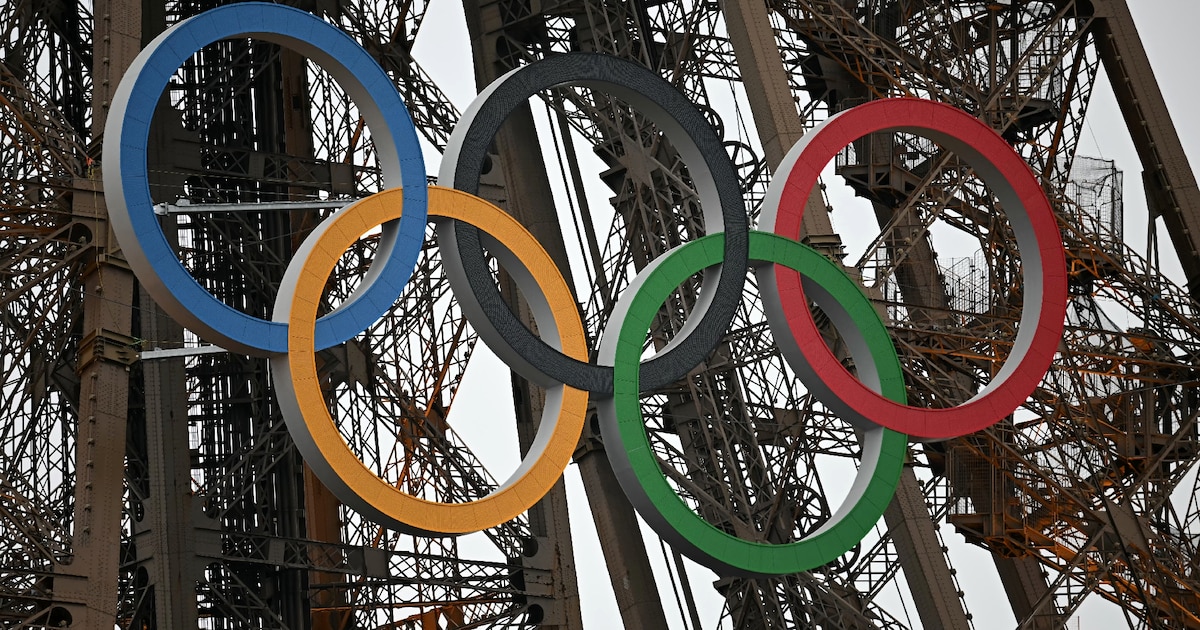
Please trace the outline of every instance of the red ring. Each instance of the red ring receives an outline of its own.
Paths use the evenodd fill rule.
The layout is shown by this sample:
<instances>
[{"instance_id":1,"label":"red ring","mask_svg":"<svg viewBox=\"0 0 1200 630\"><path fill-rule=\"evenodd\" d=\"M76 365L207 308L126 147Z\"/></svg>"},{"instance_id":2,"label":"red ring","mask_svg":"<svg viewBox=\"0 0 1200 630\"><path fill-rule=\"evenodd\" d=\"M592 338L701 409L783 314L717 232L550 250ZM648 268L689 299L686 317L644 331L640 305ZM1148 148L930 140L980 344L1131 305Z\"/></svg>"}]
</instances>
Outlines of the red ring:
<instances>
[{"instance_id":1,"label":"red ring","mask_svg":"<svg viewBox=\"0 0 1200 630\"><path fill-rule=\"evenodd\" d=\"M985 429L1009 415L1027 399L1044 376L1061 341L1067 302L1066 269L1062 239L1049 201L1030 167L994 130L960 109L923 99L904 98L873 101L838 114L823 122L796 144L784 160L764 202L762 225L782 236L799 239L804 208L822 168L851 142L874 132L887 130L914 133L931 138L969 163L1000 200L1017 238L1024 278L1024 307L1012 353L990 383L969 401L948 409L927 409L898 404L880 396L851 375L827 347L810 312L799 272L784 268L776 269L776 283L787 324L795 338L799 354L788 358L801 361L818 382L806 383L818 398L848 421L865 421L925 440L947 439Z\"/></svg>"}]
</instances>

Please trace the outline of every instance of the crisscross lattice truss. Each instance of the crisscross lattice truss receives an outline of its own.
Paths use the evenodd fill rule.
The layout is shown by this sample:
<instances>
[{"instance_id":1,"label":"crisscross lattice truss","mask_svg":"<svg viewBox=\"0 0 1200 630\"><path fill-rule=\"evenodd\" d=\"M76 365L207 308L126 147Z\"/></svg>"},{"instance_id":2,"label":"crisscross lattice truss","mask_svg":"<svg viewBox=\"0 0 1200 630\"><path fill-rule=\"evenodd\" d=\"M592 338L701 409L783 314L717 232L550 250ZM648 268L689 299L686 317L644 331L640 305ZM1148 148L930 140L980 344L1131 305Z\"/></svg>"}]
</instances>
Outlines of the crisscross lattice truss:
<instances>
[{"instance_id":1,"label":"crisscross lattice truss","mask_svg":"<svg viewBox=\"0 0 1200 630\"><path fill-rule=\"evenodd\" d=\"M488 77L554 53L586 49L633 59L657 71L696 102L726 140L754 216L773 168L772 145L866 99L917 96L949 102L987 121L1025 157L1056 205L1071 275L1067 333L1043 385L1008 422L966 438L918 446L885 526L832 566L775 580L720 580L725 622L733 627L895 628L972 625L935 521L991 552L1021 628L1059 627L1090 594L1111 601L1138 627L1200 627L1196 474L1200 313L1190 294L1163 274L1156 236L1147 248L1127 242L1122 178L1115 164L1076 155L1099 69L1127 79L1145 54L1129 44L1122 2L935 0L772 0L768 2L503 1L465 3L479 76ZM115 86L95 69L127 65L136 51L109 44L131 27L151 35L219 2L110 0L0 3L0 398L0 623L57 628L91 604L60 595L68 578L116 582L115 621L123 627L287 628L563 626L579 616L573 563L562 509L553 500L525 517L466 540L414 537L381 528L340 505L303 466L274 403L266 361L214 351L163 358L201 342L172 324L142 295L124 301L83 283L123 264L104 223L98 173L104 166L92 115ZM151 142L151 196L170 206L162 223L197 281L234 308L267 318L290 252L328 208L262 211L255 202L351 200L381 188L371 136L354 105L327 75L292 51L240 38L206 46L179 69L159 106ZM830 204L833 226L809 231L809 241L847 266L888 316L914 405L948 406L974 396L1008 355L1022 301L1021 263L1001 207L967 165L925 138L890 133L857 141L838 156L826 178L859 198L819 197L812 208ZM648 431L667 475L696 511L720 527L772 542L794 540L826 520L859 452L854 432L809 396L776 351L752 283L728 336L700 371L643 399ZM353 341L320 354L323 387L344 437L369 465L408 493L459 502L482 496L497 484L449 416L476 338L454 303L430 238L406 292L380 321ZM705 230L686 165L643 117L602 94L561 88L534 103L543 137L498 142L494 163L540 152L558 191L565 242L579 242L573 273L589 335L598 336L619 293L646 262ZM381 62L406 100L429 151L443 148L459 112L413 56L429 8L428 2L293 2L345 29ZM87 488L124 505L122 519L87 533L119 550L119 576L81 575L76 517L89 512L75 474L103 459L125 470L124 488ZM81 403L113 393L80 381L92 360L128 365L128 425L101 445L77 440ZM674 605L651 592L622 594L621 580L645 578L648 556L631 519L604 550L629 625L648 624ZM368 233L343 259L326 291L328 309L347 296L372 260L377 236ZM580 466L596 522L617 523L629 510L592 463ZM682 327L696 295L689 283L667 302L646 343L661 344ZM695 623L694 597L712 598L702 577L669 557L684 625ZM1174 135L1148 95L1117 90L1124 108L1141 114L1148 139ZM510 168L486 176L484 194L521 211ZM786 71L773 110L755 99L776 52ZM96 308L131 313L132 336L94 329ZM526 420L538 397L517 383L518 415ZM1162 181L1179 208L1195 183ZM589 432L577 455L581 462L604 446ZM1162 174L1170 143L1149 142ZM1163 252L1190 267L1195 251ZM612 212L594 206L609 194Z\"/></svg>"}]
</instances>

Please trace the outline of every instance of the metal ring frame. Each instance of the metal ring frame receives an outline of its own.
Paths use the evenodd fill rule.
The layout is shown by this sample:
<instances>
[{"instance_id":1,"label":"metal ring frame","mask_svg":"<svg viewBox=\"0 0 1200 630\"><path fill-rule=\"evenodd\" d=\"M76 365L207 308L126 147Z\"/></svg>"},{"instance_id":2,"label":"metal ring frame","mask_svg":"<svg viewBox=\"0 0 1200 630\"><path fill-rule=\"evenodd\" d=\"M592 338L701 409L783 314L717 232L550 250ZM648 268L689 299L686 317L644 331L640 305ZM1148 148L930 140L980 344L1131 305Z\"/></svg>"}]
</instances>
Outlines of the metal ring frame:
<instances>
[{"instance_id":1,"label":"metal ring frame","mask_svg":"<svg viewBox=\"0 0 1200 630\"><path fill-rule=\"evenodd\" d=\"M139 280L180 323L229 349L272 356L273 378L290 432L316 474L342 501L382 523L423 535L454 535L493 527L529 509L559 479L579 439L589 392L597 397L608 454L623 488L647 523L689 556L723 574L774 575L820 567L851 548L875 524L895 489L908 438L941 439L982 429L1010 414L1033 390L1057 349L1066 301L1065 268L1060 236L1046 196L1021 158L989 127L952 107L915 99L879 100L836 115L805 136L788 154L768 192L761 221L772 233L750 231L732 163L698 109L659 76L629 62L594 54L563 54L514 70L483 91L452 136L440 177L461 190L427 187L412 122L386 74L349 37L307 13L277 5L244 3L211 10L168 29L141 54L115 95L106 147L105 186L114 228ZM387 189L338 211L307 236L285 274L271 322L245 315L217 301L186 272L164 237L149 201L145 146L154 104L179 63L203 45L225 37L255 36L296 48L328 69L356 100L375 134ZM838 151L861 136L886 129L927 135L965 158L1000 199L1018 240L1025 276L1025 305L1012 355L990 385L971 401L951 410L907 407L898 359L874 307L837 266L798 242L803 207L819 172ZM386 311L405 286L422 244L427 215L434 218L448 276L472 326L516 372L549 388L547 410L532 448L511 478L483 499L460 504L437 503L408 495L377 476L349 449L329 414L315 369L315 351L357 335ZM683 154L700 195L709 235L669 251L643 268L620 299L598 349L599 365L588 364L586 338L570 288L538 242L504 211L474 196L489 144L507 114L538 91L561 85L583 85L607 91L641 109ZM770 324L785 358L824 403L863 430L863 462L848 499L825 525L798 541L777 545L739 539L704 522L671 488L650 448L639 407L639 393L679 380L711 353L733 319L752 259ZM389 235L379 264L348 302L325 317L316 318L322 290L339 257L362 235L382 223ZM702 300L683 330L668 346L642 362L646 331L666 296L690 275L703 271ZM544 337L534 336L502 302L484 260L484 246L513 275ZM811 297L845 337L859 371L857 377L846 371L824 343L808 309Z\"/></svg>"}]
</instances>

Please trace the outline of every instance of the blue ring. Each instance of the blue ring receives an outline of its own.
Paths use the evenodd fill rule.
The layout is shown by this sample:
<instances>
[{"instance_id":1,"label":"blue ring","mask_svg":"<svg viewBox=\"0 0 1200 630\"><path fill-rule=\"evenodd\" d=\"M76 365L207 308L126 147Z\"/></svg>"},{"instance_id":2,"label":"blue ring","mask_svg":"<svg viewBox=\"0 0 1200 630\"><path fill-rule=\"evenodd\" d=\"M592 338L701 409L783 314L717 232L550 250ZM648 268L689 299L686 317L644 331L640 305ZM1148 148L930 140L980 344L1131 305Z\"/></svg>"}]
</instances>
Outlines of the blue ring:
<instances>
[{"instance_id":1,"label":"blue ring","mask_svg":"<svg viewBox=\"0 0 1200 630\"><path fill-rule=\"evenodd\" d=\"M105 190L113 225L131 266L150 294L174 318L225 349L253 354L283 353L287 350L286 324L253 317L224 304L201 286L181 263L159 225L148 186L147 141L154 110L172 75L191 55L206 45L230 37L252 37L276 43L300 52L329 72L355 101L373 133L386 187L404 186L404 211L398 226L388 224L379 251L383 264L373 264L358 290L337 309L316 321L316 347L320 349L339 344L366 329L396 301L411 275L423 243L427 217L426 172L414 122L389 77L368 52L341 30L302 10L275 4L249 2L219 7L178 23L155 39L136 59L114 95L104 153L109 167L104 169Z\"/></svg>"}]
</instances>

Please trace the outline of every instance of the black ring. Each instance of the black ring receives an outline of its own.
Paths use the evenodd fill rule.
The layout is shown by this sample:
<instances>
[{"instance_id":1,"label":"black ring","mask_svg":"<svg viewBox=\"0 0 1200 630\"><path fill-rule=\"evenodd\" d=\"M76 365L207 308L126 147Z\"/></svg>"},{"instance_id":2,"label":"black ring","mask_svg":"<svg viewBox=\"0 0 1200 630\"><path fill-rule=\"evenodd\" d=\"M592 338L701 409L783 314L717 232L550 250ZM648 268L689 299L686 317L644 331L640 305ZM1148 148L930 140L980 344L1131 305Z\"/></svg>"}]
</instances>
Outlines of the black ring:
<instances>
[{"instance_id":1,"label":"black ring","mask_svg":"<svg viewBox=\"0 0 1200 630\"><path fill-rule=\"evenodd\" d=\"M680 380L712 352L731 323L740 304L748 266L748 218L736 171L716 132L693 103L675 87L645 67L611 56L588 53L567 53L553 56L509 72L483 91L457 124L444 155L439 181L467 193L477 194L488 150L507 115L541 91L564 85L577 85L604 91L640 109L670 140L687 165L700 199L706 226L720 225L724 232L724 264L706 271L693 315L666 348L641 365L642 390L652 390ZM544 386L560 383L600 395L612 395L613 368L579 362L550 347L520 322L500 296L484 256L479 230L463 222L438 222L437 231L444 269L469 321L492 350L521 375Z\"/></svg>"}]
</instances>

